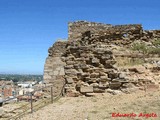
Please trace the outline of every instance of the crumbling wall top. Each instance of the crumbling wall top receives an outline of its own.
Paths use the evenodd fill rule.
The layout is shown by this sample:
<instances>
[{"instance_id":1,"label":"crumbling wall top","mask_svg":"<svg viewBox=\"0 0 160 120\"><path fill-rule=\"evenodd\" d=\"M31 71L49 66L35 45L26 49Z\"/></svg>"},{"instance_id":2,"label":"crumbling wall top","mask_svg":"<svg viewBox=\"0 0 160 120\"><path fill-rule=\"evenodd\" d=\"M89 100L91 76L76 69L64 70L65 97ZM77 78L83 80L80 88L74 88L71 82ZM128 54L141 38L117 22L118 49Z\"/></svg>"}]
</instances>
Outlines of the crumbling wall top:
<instances>
[{"instance_id":1,"label":"crumbling wall top","mask_svg":"<svg viewBox=\"0 0 160 120\"><path fill-rule=\"evenodd\" d=\"M98 31L104 30L110 27L112 27L112 25L110 24L106 24L93 22L81 21L78 21L74 22L69 22L68 25L68 39L70 40L74 40L78 38L80 35L81 37L81 33L83 33L87 31L97 32Z\"/></svg>"},{"instance_id":2,"label":"crumbling wall top","mask_svg":"<svg viewBox=\"0 0 160 120\"><path fill-rule=\"evenodd\" d=\"M114 26L110 24L97 23L93 22L81 21L78 21L74 22L69 22L68 27L68 40L74 40L74 41L79 39L82 35L83 33L87 31L91 31L93 33L106 32L110 34L110 33L112 34L118 32L123 33L121 34L128 32L133 32L135 35L135 31L137 31L137 34L141 33L142 30L143 32L142 25L140 24L136 24L120 25L116 25Z\"/></svg>"}]
</instances>

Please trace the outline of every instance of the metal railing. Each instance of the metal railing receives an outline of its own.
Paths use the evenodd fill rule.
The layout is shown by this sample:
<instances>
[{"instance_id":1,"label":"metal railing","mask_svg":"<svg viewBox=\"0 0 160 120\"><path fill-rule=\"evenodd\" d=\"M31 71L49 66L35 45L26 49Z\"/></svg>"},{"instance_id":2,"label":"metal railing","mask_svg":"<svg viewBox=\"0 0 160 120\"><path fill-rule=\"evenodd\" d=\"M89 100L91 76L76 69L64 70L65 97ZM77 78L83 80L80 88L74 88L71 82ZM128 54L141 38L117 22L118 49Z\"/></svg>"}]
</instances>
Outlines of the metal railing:
<instances>
[{"instance_id":1,"label":"metal railing","mask_svg":"<svg viewBox=\"0 0 160 120\"><path fill-rule=\"evenodd\" d=\"M28 100L27 104L21 106L9 112L13 113L17 113L16 112L14 112L18 110L22 112L20 112L14 115L10 116L6 118L3 119L6 120L15 120L19 119L25 115L28 114L32 113L36 111L49 104L53 103L53 101L55 101L59 99L62 95L62 91L64 90L61 90L61 93L60 93L56 96L54 98L53 93L53 87L51 84L50 86L46 86L35 90L32 92L30 92L30 98ZM47 91L44 92L44 95L35 102L33 98L34 97L34 93L41 90L44 91L47 87ZM17 97L7 99L3 101L4 103L10 101L15 100L13 99L17 99L24 96L25 95L27 95L29 94L24 94L24 95L16 96Z\"/></svg>"}]
</instances>

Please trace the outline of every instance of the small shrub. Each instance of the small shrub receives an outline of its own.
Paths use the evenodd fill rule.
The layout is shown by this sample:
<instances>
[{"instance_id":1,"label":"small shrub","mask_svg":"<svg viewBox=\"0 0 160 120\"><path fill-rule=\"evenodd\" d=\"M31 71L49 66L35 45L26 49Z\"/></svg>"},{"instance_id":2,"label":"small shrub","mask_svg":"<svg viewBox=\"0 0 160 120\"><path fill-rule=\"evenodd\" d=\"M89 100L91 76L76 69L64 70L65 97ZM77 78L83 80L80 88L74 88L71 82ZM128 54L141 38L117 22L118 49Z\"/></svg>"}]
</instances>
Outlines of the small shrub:
<instances>
[{"instance_id":1,"label":"small shrub","mask_svg":"<svg viewBox=\"0 0 160 120\"><path fill-rule=\"evenodd\" d=\"M158 38L158 39L153 41L152 44L157 47L159 47L160 45L160 38Z\"/></svg>"},{"instance_id":2,"label":"small shrub","mask_svg":"<svg viewBox=\"0 0 160 120\"><path fill-rule=\"evenodd\" d=\"M148 46L144 43L134 43L132 47L132 50L142 52L144 54L156 54L160 55L160 46L159 48L160 44L160 39L155 40L152 44L156 47L150 47Z\"/></svg>"},{"instance_id":3,"label":"small shrub","mask_svg":"<svg viewBox=\"0 0 160 120\"><path fill-rule=\"evenodd\" d=\"M121 57L116 57L117 64L116 62L117 66L121 67L124 66L122 67L126 66L130 66L139 65L144 63L144 59L140 58L135 58Z\"/></svg>"},{"instance_id":4,"label":"small shrub","mask_svg":"<svg viewBox=\"0 0 160 120\"><path fill-rule=\"evenodd\" d=\"M134 43L132 47L132 50L135 50L136 52L136 50L140 52L147 53L147 45L146 47L145 43Z\"/></svg>"},{"instance_id":5,"label":"small shrub","mask_svg":"<svg viewBox=\"0 0 160 120\"><path fill-rule=\"evenodd\" d=\"M156 54L160 55L160 48L152 48L154 47L150 48L148 51L148 54Z\"/></svg>"}]
</instances>

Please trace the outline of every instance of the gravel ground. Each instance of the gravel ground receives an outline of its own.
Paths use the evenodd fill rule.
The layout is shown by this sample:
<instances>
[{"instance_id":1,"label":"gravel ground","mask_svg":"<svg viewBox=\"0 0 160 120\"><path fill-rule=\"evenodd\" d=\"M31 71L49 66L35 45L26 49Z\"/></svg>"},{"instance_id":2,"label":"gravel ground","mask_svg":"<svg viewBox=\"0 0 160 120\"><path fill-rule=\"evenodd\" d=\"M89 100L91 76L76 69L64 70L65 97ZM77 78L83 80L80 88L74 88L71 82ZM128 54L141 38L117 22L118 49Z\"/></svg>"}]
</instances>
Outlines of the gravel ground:
<instances>
[{"instance_id":1,"label":"gravel ground","mask_svg":"<svg viewBox=\"0 0 160 120\"><path fill-rule=\"evenodd\" d=\"M146 119L146 116L142 117L138 117L140 113L146 114L148 113L152 113L157 115L157 117L149 117L148 120L160 120L160 92L158 91L154 92L156 91L146 93L142 91L137 91L136 93L128 94L124 94L124 93L117 95L112 95L107 93L99 94L94 97L64 97L57 101L52 104L51 104L32 114L23 117L22 120L112 120L110 119L119 120L129 120L134 118L136 120L141 120ZM112 117L112 113L117 113L126 114L133 113L137 115L137 117Z\"/></svg>"}]
</instances>

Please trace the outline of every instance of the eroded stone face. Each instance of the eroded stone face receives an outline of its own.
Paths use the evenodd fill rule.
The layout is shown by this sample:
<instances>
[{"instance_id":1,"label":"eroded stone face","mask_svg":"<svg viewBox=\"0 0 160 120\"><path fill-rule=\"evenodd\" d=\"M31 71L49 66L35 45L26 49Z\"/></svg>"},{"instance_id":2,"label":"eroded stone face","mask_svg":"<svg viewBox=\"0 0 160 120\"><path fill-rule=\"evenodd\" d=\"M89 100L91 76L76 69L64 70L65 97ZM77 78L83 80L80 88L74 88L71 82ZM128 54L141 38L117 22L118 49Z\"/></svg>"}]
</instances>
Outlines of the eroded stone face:
<instances>
[{"instance_id":1,"label":"eroded stone face","mask_svg":"<svg viewBox=\"0 0 160 120\"><path fill-rule=\"evenodd\" d=\"M149 78L154 75L149 75L147 70L153 70L153 66L149 69L146 68L142 66L137 67L123 68L123 69L116 66L117 61L116 57L125 58L123 57L132 58L130 59L140 57L140 59L144 57L143 54L129 52L126 50L120 51L120 49L124 48L129 45L135 41L148 41L154 38L160 38L160 31L144 31L141 25L137 24L131 25L120 25L114 26L107 24L103 24L83 21L77 22L69 23L69 36L68 41L58 41L48 50L49 54L46 60L44 68L44 81L48 84L53 84L55 94L59 94L64 87L67 96L78 96L83 94L88 96L88 93L97 93L108 92L115 93L114 90L126 91L130 92L137 89L147 83L153 83L153 81ZM149 76L145 77L145 73Z\"/></svg>"},{"instance_id":2,"label":"eroded stone face","mask_svg":"<svg viewBox=\"0 0 160 120\"><path fill-rule=\"evenodd\" d=\"M64 67L66 64L63 60L64 58L63 59L63 55L65 52L66 46L66 42L56 42L53 46L49 48L49 51L48 49L49 54L46 60L44 68L44 74L43 78L45 83L48 84L53 84L54 88L53 86L53 91L55 96L60 94L62 91L63 87L65 83L65 79L64 78L65 74Z\"/></svg>"}]
</instances>

